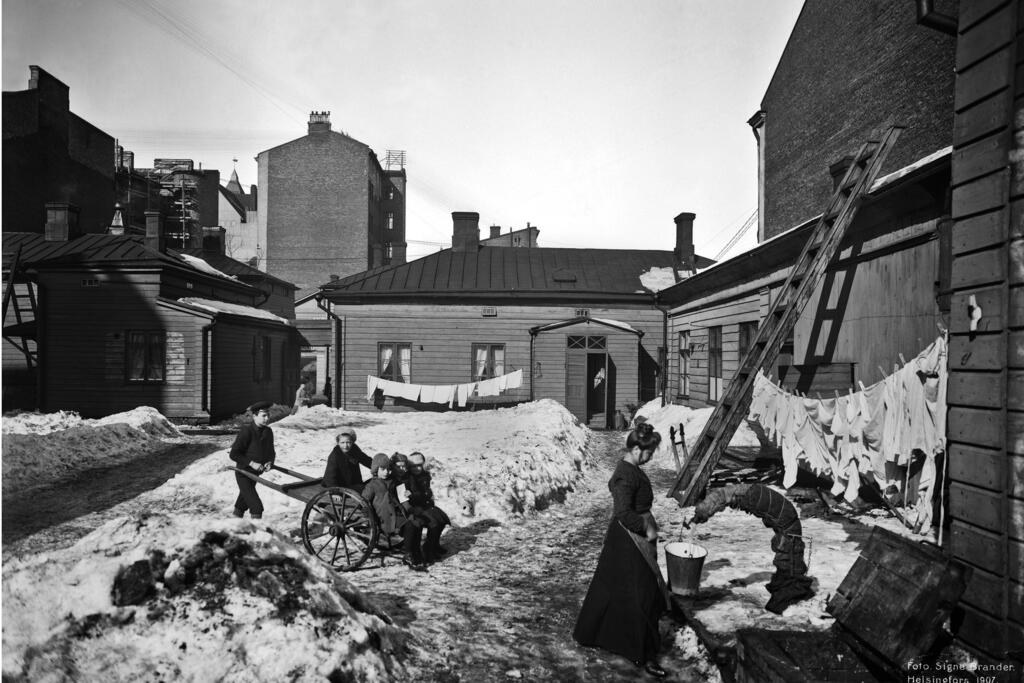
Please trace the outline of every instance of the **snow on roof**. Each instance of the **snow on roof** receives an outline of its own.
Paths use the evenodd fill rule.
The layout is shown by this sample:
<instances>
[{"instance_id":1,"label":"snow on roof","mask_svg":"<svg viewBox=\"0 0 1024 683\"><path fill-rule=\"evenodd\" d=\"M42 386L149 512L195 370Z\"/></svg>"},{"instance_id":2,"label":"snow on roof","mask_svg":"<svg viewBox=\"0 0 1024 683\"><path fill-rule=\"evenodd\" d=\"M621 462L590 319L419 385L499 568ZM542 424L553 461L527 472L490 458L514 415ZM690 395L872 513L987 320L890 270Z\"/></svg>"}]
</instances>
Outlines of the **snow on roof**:
<instances>
[{"instance_id":1,"label":"snow on roof","mask_svg":"<svg viewBox=\"0 0 1024 683\"><path fill-rule=\"evenodd\" d=\"M187 264L196 269L205 273L237 281L237 278L229 275L215 268L203 259L183 253L178 253L178 256Z\"/></svg>"},{"instance_id":2,"label":"snow on roof","mask_svg":"<svg viewBox=\"0 0 1024 683\"><path fill-rule=\"evenodd\" d=\"M922 158L906 166L875 180L869 191L874 192L894 182L935 161L952 154L952 146L948 146Z\"/></svg>"},{"instance_id":3,"label":"snow on roof","mask_svg":"<svg viewBox=\"0 0 1024 683\"><path fill-rule=\"evenodd\" d=\"M218 313L224 313L288 324L289 321L268 311L248 306L220 301L200 298L187 297L178 299L179 303Z\"/></svg>"},{"instance_id":4,"label":"snow on roof","mask_svg":"<svg viewBox=\"0 0 1024 683\"><path fill-rule=\"evenodd\" d=\"M639 275L642 286L653 292L657 292L676 284L677 280L677 276L673 267L652 267Z\"/></svg>"},{"instance_id":5,"label":"snow on roof","mask_svg":"<svg viewBox=\"0 0 1024 683\"><path fill-rule=\"evenodd\" d=\"M637 329L625 323L616 320L597 318L591 318L593 321L612 327L637 334L641 334Z\"/></svg>"}]
</instances>

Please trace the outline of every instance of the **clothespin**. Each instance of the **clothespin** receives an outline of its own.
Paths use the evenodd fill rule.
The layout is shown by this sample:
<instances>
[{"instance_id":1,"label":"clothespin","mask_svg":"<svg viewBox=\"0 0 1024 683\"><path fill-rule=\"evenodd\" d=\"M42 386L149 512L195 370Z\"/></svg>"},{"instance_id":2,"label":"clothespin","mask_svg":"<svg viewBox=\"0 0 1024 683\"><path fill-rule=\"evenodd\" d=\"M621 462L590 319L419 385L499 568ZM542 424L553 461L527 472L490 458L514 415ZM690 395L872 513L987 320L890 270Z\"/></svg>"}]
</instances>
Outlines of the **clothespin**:
<instances>
[{"instance_id":1,"label":"clothespin","mask_svg":"<svg viewBox=\"0 0 1024 683\"><path fill-rule=\"evenodd\" d=\"M904 365L906 365L906 361L902 353L898 353L898 358L899 356L900 362Z\"/></svg>"},{"instance_id":2,"label":"clothespin","mask_svg":"<svg viewBox=\"0 0 1024 683\"><path fill-rule=\"evenodd\" d=\"M815 392L816 397L819 402L820 400L821 402L822 398L819 392Z\"/></svg>"},{"instance_id":3,"label":"clothespin","mask_svg":"<svg viewBox=\"0 0 1024 683\"><path fill-rule=\"evenodd\" d=\"M883 380L887 379L887 375L881 365L877 366L882 376L882 380Z\"/></svg>"},{"instance_id":4,"label":"clothespin","mask_svg":"<svg viewBox=\"0 0 1024 683\"><path fill-rule=\"evenodd\" d=\"M838 400L840 397L838 390L834 390L835 398ZM851 392L852 394L852 389Z\"/></svg>"},{"instance_id":5,"label":"clothespin","mask_svg":"<svg viewBox=\"0 0 1024 683\"><path fill-rule=\"evenodd\" d=\"M864 385L862 381L858 380L858 382L857 382L859 386L861 391L866 391L866 387ZM852 395L852 390L851 393Z\"/></svg>"},{"instance_id":6,"label":"clothespin","mask_svg":"<svg viewBox=\"0 0 1024 683\"><path fill-rule=\"evenodd\" d=\"M947 329L943 324L941 321L936 321L936 325L938 329L942 335L946 335L948 330Z\"/></svg>"}]
</instances>

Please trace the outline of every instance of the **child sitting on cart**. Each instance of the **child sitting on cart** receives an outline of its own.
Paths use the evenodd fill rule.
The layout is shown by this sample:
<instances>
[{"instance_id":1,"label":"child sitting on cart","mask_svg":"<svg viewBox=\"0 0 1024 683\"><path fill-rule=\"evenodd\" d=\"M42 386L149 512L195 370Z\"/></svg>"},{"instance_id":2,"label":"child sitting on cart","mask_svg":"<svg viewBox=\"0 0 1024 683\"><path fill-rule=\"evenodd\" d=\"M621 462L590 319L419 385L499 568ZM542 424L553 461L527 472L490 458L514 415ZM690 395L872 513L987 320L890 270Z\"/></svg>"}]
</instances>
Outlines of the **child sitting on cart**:
<instances>
[{"instance_id":1,"label":"child sitting on cart","mask_svg":"<svg viewBox=\"0 0 1024 683\"><path fill-rule=\"evenodd\" d=\"M425 456L420 452L414 452L408 456L409 470L406 483L409 493L408 508L410 515L421 521L427 529L425 541L423 545L423 557L426 562L438 561L447 551L440 544L440 538L444 528L451 523L447 514L435 504L434 497L431 486L431 475L425 466Z\"/></svg>"},{"instance_id":2,"label":"child sitting on cart","mask_svg":"<svg viewBox=\"0 0 1024 683\"><path fill-rule=\"evenodd\" d=\"M380 524L380 532L389 536L399 532L403 540L403 560L413 571L426 571L421 552L420 545L422 526L419 521L409 517L397 497L396 487L398 482L397 477L390 477L391 461L386 454L378 453L372 459L370 468L372 477L363 487L362 496L373 508Z\"/></svg>"},{"instance_id":3,"label":"child sitting on cart","mask_svg":"<svg viewBox=\"0 0 1024 683\"><path fill-rule=\"evenodd\" d=\"M360 465L371 468L371 458L362 451L356 443L356 433L354 429L346 426L336 436L336 445L329 454L323 478L323 487L346 487L359 491L363 485L363 481Z\"/></svg>"}]
</instances>

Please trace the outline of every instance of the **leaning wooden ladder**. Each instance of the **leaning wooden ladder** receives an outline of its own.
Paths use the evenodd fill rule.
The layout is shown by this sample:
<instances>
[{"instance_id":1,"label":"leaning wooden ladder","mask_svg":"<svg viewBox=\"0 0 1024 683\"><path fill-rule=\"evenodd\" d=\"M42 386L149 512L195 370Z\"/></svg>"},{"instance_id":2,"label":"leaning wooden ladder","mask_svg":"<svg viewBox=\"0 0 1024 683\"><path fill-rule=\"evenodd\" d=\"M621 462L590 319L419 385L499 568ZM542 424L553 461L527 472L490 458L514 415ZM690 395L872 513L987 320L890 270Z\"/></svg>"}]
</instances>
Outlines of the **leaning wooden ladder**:
<instances>
[{"instance_id":1,"label":"leaning wooden ladder","mask_svg":"<svg viewBox=\"0 0 1024 683\"><path fill-rule=\"evenodd\" d=\"M710 417L669 493L682 506L690 506L698 502L708 484L715 466L749 408L757 372L774 364L782 346L798 320L806 304L820 284L848 229L902 128L893 126L877 141L868 141L861 147L833 195L825 212L813 230L743 359L735 376L729 384Z\"/></svg>"},{"instance_id":2,"label":"leaning wooden ladder","mask_svg":"<svg viewBox=\"0 0 1024 683\"><path fill-rule=\"evenodd\" d=\"M37 318L37 305L33 282L26 277L22 283L24 266L21 261L22 247L19 245L13 257L4 289L2 304L3 338L24 354L27 368L31 370L38 365L38 348L35 344L35 334L27 332L28 328ZM10 326L7 322L8 311L13 308L15 323ZM24 285L24 290L19 290L18 284Z\"/></svg>"}]
</instances>

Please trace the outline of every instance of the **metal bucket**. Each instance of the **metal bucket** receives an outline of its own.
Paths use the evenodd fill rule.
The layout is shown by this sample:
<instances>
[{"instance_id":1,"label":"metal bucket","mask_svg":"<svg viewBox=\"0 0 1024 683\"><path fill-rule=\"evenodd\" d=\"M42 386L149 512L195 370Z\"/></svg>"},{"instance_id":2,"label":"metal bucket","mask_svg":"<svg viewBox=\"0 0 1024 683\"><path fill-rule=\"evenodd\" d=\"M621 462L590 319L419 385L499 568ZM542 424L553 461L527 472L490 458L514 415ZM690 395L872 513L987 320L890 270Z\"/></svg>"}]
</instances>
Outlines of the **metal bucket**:
<instances>
[{"instance_id":1,"label":"metal bucket","mask_svg":"<svg viewBox=\"0 0 1024 683\"><path fill-rule=\"evenodd\" d=\"M704 547L690 543L679 541L668 543L665 548L669 587L673 594L683 596L692 596L698 593L703 564L708 552Z\"/></svg>"}]
</instances>

